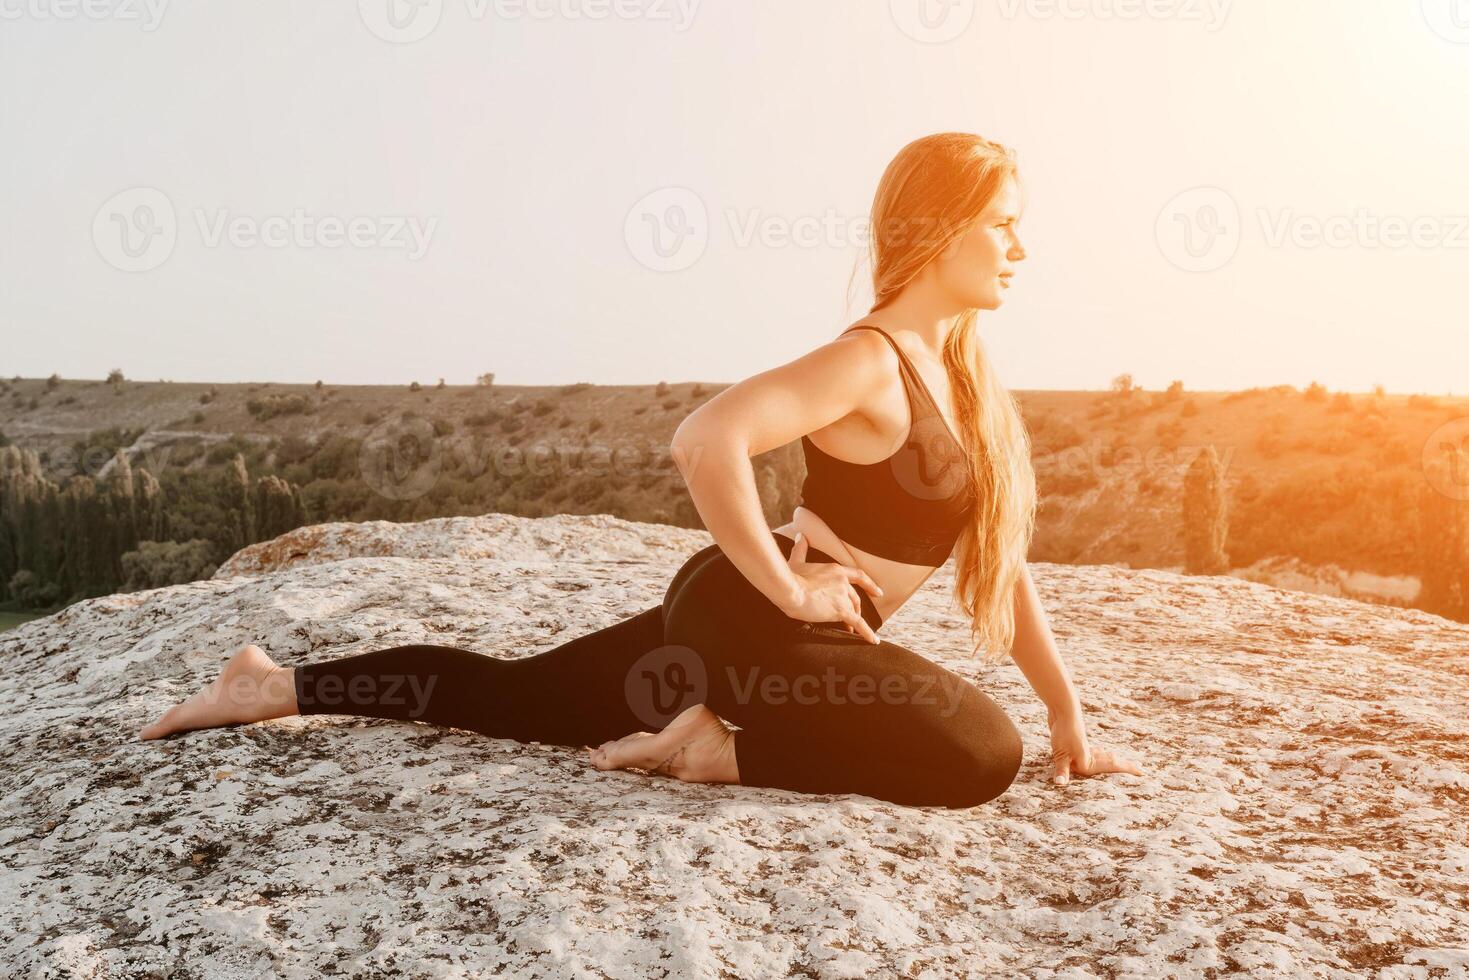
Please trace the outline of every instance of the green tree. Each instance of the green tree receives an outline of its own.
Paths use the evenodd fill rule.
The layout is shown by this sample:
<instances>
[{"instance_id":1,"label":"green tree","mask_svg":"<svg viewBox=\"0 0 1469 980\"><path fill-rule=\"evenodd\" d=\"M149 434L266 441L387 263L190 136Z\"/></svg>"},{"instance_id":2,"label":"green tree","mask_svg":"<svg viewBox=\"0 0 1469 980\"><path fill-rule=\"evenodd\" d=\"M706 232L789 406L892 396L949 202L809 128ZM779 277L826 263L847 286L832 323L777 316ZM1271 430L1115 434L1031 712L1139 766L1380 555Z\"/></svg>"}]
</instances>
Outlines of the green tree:
<instances>
[{"instance_id":1,"label":"green tree","mask_svg":"<svg viewBox=\"0 0 1469 980\"><path fill-rule=\"evenodd\" d=\"M165 587L169 585L206 579L212 576L217 567L212 560L213 549L210 542L202 539L192 539L186 542L164 541L141 541L138 548L121 556L121 562L124 572L123 588L130 591Z\"/></svg>"}]
</instances>

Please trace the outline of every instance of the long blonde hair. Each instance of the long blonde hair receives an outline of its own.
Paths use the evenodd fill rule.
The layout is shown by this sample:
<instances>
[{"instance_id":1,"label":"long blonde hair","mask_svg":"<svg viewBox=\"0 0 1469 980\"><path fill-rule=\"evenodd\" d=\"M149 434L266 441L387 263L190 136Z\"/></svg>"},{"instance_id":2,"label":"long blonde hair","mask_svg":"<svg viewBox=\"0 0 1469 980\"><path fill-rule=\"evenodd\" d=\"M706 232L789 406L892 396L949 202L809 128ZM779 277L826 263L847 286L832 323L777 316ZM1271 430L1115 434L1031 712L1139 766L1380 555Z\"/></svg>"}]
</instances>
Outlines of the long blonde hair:
<instances>
[{"instance_id":1,"label":"long blonde hair","mask_svg":"<svg viewBox=\"0 0 1469 980\"><path fill-rule=\"evenodd\" d=\"M1015 632L1014 596L1034 531L1037 496L1029 436L1014 397L1000 384L977 330L977 309L964 310L946 337L942 358L950 382L975 502L973 522L965 527L956 545L955 597L971 620L972 651L988 663L1002 660L1012 648ZM903 148L888 166L879 184L872 208L870 250L875 311L889 304L936 257L968 231L1006 181L1018 175L1013 150L973 134L949 132L922 137Z\"/></svg>"}]
</instances>

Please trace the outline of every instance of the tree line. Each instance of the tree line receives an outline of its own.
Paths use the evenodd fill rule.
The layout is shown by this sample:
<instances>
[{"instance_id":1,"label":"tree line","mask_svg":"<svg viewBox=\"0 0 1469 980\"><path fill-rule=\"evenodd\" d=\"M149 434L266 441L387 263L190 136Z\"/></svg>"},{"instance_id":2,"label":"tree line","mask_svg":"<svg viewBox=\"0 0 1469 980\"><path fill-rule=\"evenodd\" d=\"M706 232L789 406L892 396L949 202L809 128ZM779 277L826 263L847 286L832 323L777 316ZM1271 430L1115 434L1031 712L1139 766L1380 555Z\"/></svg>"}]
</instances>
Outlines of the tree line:
<instances>
[{"instance_id":1,"label":"tree line","mask_svg":"<svg viewBox=\"0 0 1469 980\"><path fill-rule=\"evenodd\" d=\"M90 597L209 577L222 559L245 545L270 538L308 521L299 488L272 474L251 480L242 455L207 476L204 497L187 502L188 513L166 495L158 480L146 468L134 470L126 454L119 450L97 478L76 473L59 483L47 477L36 452L11 445L0 447L0 601L24 608L48 608Z\"/></svg>"}]
</instances>

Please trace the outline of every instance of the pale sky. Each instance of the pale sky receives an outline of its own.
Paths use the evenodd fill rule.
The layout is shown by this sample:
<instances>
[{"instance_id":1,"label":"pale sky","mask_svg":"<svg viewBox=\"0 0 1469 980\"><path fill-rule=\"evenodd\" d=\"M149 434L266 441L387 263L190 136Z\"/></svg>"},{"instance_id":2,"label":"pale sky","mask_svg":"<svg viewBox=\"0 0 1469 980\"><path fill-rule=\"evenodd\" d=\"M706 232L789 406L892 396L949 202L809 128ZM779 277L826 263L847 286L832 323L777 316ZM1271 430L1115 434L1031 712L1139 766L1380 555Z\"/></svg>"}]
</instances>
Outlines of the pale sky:
<instances>
[{"instance_id":1,"label":"pale sky","mask_svg":"<svg viewBox=\"0 0 1469 980\"><path fill-rule=\"evenodd\" d=\"M177 0L0 0L0 375L102 377L113 366L140 380L467 384L487 370L505 384L731 382L802 354L866 312L865 276L846 294L875 185L889 159L910 139L939 130L975 131L1017 149L1028 203L1019 232L1029 251L1001 308L979 322L1010 388L1101 388L1122 371L1144 386L1230 389L1283 383L1440 394L1469 389L1469 331L1463 302L1469 249L1469 0L840 0L458 0L211 3Z\"/></svg>"}]
</instances>

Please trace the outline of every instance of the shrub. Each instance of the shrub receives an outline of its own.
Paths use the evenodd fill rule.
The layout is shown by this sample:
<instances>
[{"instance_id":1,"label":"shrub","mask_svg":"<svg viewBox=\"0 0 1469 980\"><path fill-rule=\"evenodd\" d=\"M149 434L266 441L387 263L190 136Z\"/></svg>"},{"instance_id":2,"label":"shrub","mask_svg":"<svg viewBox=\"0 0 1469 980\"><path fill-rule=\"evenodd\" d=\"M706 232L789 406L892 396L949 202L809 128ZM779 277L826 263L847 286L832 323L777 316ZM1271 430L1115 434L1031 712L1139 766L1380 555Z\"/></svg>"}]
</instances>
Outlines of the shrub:
<instances>
[{"instance_id":1,"label":"shrub","mask_svg":"<svg viewBox=\"0 0 1469 980\"><path fill-rule=\"evenodd\" d=\"M587 433L594 433L600 430L603 426L603 421L600 419L593 419L588 422L587 429Z\"/></svg>"},{"instance_id":2,"label":"shrub","mask_svg":"<svg viewBox=\"0 0 1469 980\"><path fill-rule=\"evenodd\" d=\"M114 385L119 385L124 382L125 378L121 369L112 369L108 374L106 378L106 383ZM18 375L16 380L19 380Z\"/></svg>"},{"instance_id":3,"label":"shrub","mask_svg":"<svg viewBox=\"0 0 1469 980\"><path fill-rule=\"evenodd\" d=\"M531 411L534 416L539 417L543 417L553 411L554 407L550 401L546 399L539 399L531 405Z\"/></svg>"},{"instance_id":4,"label":"shrub","mask_svg":"<svg viewBox=\"0 0 1469 980\"><path fill-rule=\"evenodd\" d=\"M1278 432L1268 429L1259 433L1255 440L1255 446L1262 456L1268 459L1273 459L1279 456L1286 447L1285 441Z\"/></svg>"},{"instance_id":5,"label":"shrub","mask_svg":"<svg viewBox=\"0 0 1469 980\"><path fill-rule=\"evenodd\" d=\"M315 451L315 446L310 440L297 435L292 434L286 436L278 445L275 451L275 461L278 466L290 466L307 461Z\"/></svg>"},{"instance_id":6,"label":"shrub","mask_svg":"<svg viewBox=\"0 0 1469 980\"><path fill-rule=\"evenodd\" d=\"M20 607L34 609L44 608L56 604L60 598L58 585L54 581L42 582L30 569L20 569L13 574L8 583L9 593Z\"/></svg>"},{"instance_id":7,"label":"shrub","mask_svg":"<svg viewBox=\"0 0 1469 980\"><path fill-rule=\"evenodd\" d=\"M466 425L473 427L486 427L494 424L500 420L501 414L497 409L489 408L481 412L468 415L465 419Z\"/></svg>"},{"instance_id":8,"label":"shrub","mask_svg":"<svg viewBox=\"0 0 1469 980\"><path fill-rule=\"evenodd\" d=\"M206 417L203 411L195 410L190 417L192 423L197 424L202 423Z\"/></svg>"},{"instance_id":9,"label":"shrub","mask_svg":"<svg viewBox=\"0 0 1469 980\"><path fill-rule=\"evenodd\" d=\"M490 387L494 385L495 374L492 372L480 374L476 379L476 384L479 386Z\"/></svg>"},{"instance_id":10,"label":"shrub","mask_svg":"<svg viewBox=\"0 0 1469 980\"><path fill-rule=\"evenodd\" d=\"M1031 435L1032 444L1038 451L1047 452L1066 448L1080 444L1083 440L1083 434L1077 426L1055 412L1043 412L1025 420Z\"/></svg>"},{"instance_id":11,"label":"shrub","mask_svg":"<svg viewBox=\"0 0 1469 980\"><path fill-rule=\"evenodd\" d=\"M1183 404L1180 413L1181 416L1188 417L1196 416L1200 411L1194 399L1190 399Z\"/></svg>"},{"instance_id":12,"label":"shrub","mask_svg":"<svg viewBox=\"0 0 1469 980\"><path fill-rule=\"evenodd\" d=\"M279 416L301 414L310 414L314 409L307 397L300 394L284 394L280 395L268 395L259 399L248 399L246 405L247 411L260 422Z\"/></svg>"},{"instance_id":13,"label":"shrub","mask_svg":"<svg viewBox=\"0 0 1469 980\"><path fill-rule=\"evenodd\" d=\"M588 382L579 382L572 384L563 386L559 389L559 393L563 396L573 395L592 387L592 384Z\"/></svg>"},{"instance_id":14,"label":"shrub","mask_svg":"<svg viewBox=\"0 0 1469 980\"><path fill-rule=\"evenodd\" d=\"M1305 390L1304 395L1305 400L1313 402L1322 402L1326 400L1328 393L1326 388L1317 381L1312 381Z\"/></svg>"},{"instance_id":15,"label":"shrub","mask_svg":"<svg viewBox=\"0 0 1469 980\"><path fill-rule=\"evenodd\" d=\"M408 387L410 392L416 392L420 391L422 387L419 382L415 381L411 382Z\"/></svg>"},{"instance_id":16,"label":"shrub","mask_svg":"<svg viewBox=\"0 0 1469 980\"><path fill-rule=\"evenodd\" d=\"M120 559L124 578L124 591L135 591L206 579L213 575L217 565L212 561L212 544L204 539L192 539L186 542L168 541L141 541L136 549L122 554Z\"/></svg>"},{"instance_id":17,"label":"shrub","mask_svg":"<svg viewBox=\"0 0 1469 980\"><path fill-rule=\"evenodd\" d=\"M670 398L662 401L662 407L666 410L671 410L679 407L681 403L676 399Z\"/></svg>"},{"instance_id":18,"label":"shrub","mask_svg":"<svg viewBox=\"0 0 1469 980\"><path fill-rule=\"evenodd\" d=\"M375 425L382 420L383 416L380 412L369 410L362 415L362 422L367 425Z\"/></svg>"},{"instance_id":19,"label":"shrub","mask_svg":"<svg viewBox=\"0 0 1469 980\"><path fill-rule=\"evenodd\" d=\"M655 396L660 397L666 396L670 389L669 385L663 381L659 381L655 388Z\"/></svg>"},{"instance_id":20,"label":"shrub","mask_svg":"<svg viewBox=\"0 0 1469 980\"><path fill-rule=\"evenodd\" d=\"M1333 413L1338 413L1351 410L1353 403L1351 397L1345 392L1338 392L1331 400L1328 410Z\"/></svg>"},{"instance_id":21,"label":"shrub","mask_svg":"<svg viewBox=\"0 0 1469 980\"><path fill-rule=\"evenodd\" d=\"M54 373L46 379L45 390L48 391L54 390L59 387L61 382L58 374Z\"/></svg>"},{"instance_id":22,"label":"shrub","mask_svg":"<svg viewBox=\"0 0 1469 980\"><path fill-rule=\"evenodd\" d=\"M1129 396L1137 389L1134 383L1133 377L1128 373L1124 373L1117 376L1111 381L1110 388L1113 392L1123 396Z\"/></svg>"}]
</instances>

